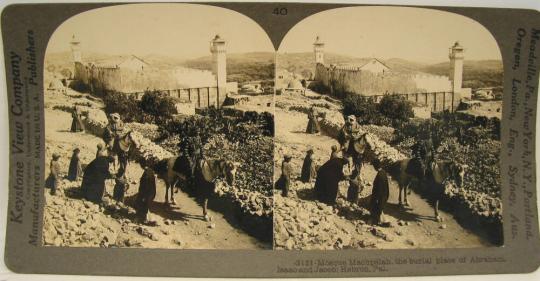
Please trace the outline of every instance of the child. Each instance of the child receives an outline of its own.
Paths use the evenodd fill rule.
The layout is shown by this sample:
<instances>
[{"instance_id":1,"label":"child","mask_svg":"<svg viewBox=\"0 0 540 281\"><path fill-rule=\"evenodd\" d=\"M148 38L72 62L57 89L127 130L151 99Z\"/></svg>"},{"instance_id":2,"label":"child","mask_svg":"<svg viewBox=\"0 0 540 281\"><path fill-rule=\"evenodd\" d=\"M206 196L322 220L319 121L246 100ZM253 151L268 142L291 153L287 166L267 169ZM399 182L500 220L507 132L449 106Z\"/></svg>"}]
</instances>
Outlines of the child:
<instances>
[{"instance_id":1,"label":"child","mask_svg":"<svg viewBox=\"0 0 540 281\"><path fill-rule=\"evenodd\" d=\"M51 195L55 195L59 184L60 178L60 165L59 161L58 161L60 157L57 153L53 153L51 162L50 163L50 173L47 179L45 184L46 188L50 188L51 189L50 193Z\"/></svg>"},{"instance_id":2,"label":"child","mask_svg":"<svg viewBox=\"0 0 540 281\"><path fill-rule=\"evenodd\" d=\"M356 167L353 171L349 180L349 185L347 193L347 200L352 203L357 203L359 195L361 182L360 181L360 176L359 178L360 173L358 169Z\"/></svg>"},{"instance_id":3,"label":"child","mask_svg":"<svg viewBox=\"0 0 540 281\"><path fill-rule=\"evenodd\" d=\"M292 167L290 161L293 158L289 155L285 155L282 164L282 173L280 177L276 183L276 189L281 189L282 191L282 196L287 198L290 187L292 171Z\"/></svg>"},{"instance_id":4,"label":"child","mask_svg":"<svg viewBox=\"0 0 540 281\"><path fill-rule=\"evenodd\" d=\"M117 201L118 202L122 202L123 204L124 198L125 192L126 192L129 186L129 184L128 184L124 173L120 174L121 176L116 178L115 180L115 184L113 192L113 199Z\"/></svg>"},{"instance_id":5,"label":"child","mask_svg":"<svg viewBox=\"0 0 540 281\"><path fill-rule=\"evenodd\" d=\"M107 156L107 152L105 148L104 150L104 145L102 143L98 143L100 144L97 144L97 148L96 157L97 158L101 156Z\"/></svg>"},{"instance_id":6,"label":"child","mask_svg":"<svg viewBox=\"0 0 540 281\"><path fill-rule=\"evenodd\" d=\"M338 147L336 145L332 145L331 150L332 151L331 154L330 159L338 158L339 157L338 152Z\"/></svg>"}]
</instances>

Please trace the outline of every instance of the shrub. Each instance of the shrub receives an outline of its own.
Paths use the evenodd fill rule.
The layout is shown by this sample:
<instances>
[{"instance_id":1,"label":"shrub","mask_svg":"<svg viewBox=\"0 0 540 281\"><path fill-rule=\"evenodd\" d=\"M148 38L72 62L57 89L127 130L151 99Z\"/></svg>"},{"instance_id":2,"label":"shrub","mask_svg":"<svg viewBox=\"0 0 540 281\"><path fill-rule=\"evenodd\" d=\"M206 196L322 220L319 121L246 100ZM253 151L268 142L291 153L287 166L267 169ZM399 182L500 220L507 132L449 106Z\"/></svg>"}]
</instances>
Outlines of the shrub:
<instances>
[{"instance_id":1,"label":"shrub","mask_svg":"<svg viewBox=\"0 0 540 281\"><path fill-rule=\"evenodd\" d=\"M78 92L83 93L88 93L90 92L90 88L79 80L72 80L68 86L72 89Z\"/></svg>"},{"instance_id":2,"label":"shrub","mask_svg":"<svg viewBox=\"0 0 540 281\"><path fill-rule=\"evenodd\" d=\"M346 116L350 115L354 115L358 117L358 122L365 125L370 124L380 125L380 121L382 117L377 108L377 104L371 99L364 96L358 95L348 95L343 101L343 114Z\"/></svg>"},{"instance_id":3,"label":"shrub","mask_svg":"<svg viewBox=\"0 0 540 281\"><path fill-rule=\"evenodd\" d=\"M244 144L261 136L273 136L274 132L274 124L273 115L269 113L246 112L242 117L235 117L225 116L222 110L212 108L208 108L200 112L204 115L190 116L181 120L175 119L169 119L159 127L163 130L163 139L177 135L183 137L178 144L180 149L187 148L191 150L196 144L198 135L202 144L207 143L209 139L216 135L220 134L224 135L226 139L232 143L237 143Z\"/></svg>"},{"instance_id":4,"label":"shrub","mask_svg":"<svg viewBox=\"0 0 540 281\"><path fill-rule=\"evenodd\" d=\"M309 89L317 93L329 95L330 93L330 88L324 85L322 82L318 81L314 81L308 85L308 89Z\"/></svg>"},{"instance_id":5,"label":"shrub","mask_svg":"<svg viewBox=\"0 0 540 281\"><path fill-rule=\"evenodd\" d=\"M142 97L140 101L136 100L134 96L127 95L117 92L109 92L104 95L103 101L105 105L105 110L106 114L117 113L121 115L123 121L128 122L150 123L159 124L164 123L166 119L170 119L177 112L174 99L163 93L156 91L147 91Z\"/></svg>"},{"instance_id":6,"label":"shrub","mask_svg":"<svg viewBox=\"0 0 540 281\"><path fill-rule=\"evenodd\" d=\"M365 125L373 124L373 125L397 127L401 126L405 122L414 116L411 103L395 95L387 95L383 97L379 103L377 103L370 97L353 94L348 94L343 102L343 113L345 116L350 115L355 115L357 118L359 123Z\"/></svg>"},{"instance_id":7,"label":"shrub","mask_svg":"<svg viewBox=\"0 0 540 281\"><path fill-rule=\"evenodd\" d=\"M396 136L393 143L400 151L410 155L410 149L415 142L422 139L426 139L431 136L437 160L450 160L456 163L468 165L464 183L464 189L482 193L500 199L501 182L500 169L500 160L501 142L497 140L493 134L493 129L490 123L479 123L473 118L469 119L456 113L438 114L439 119L427 120L412 120L403 125L400 129L396 130Z\"/></svg>"},{"instance_id":8,"label":"shrub","mask_svg":"<svg viewBox=\"0 0 540 281\"><path fill-rule=\"evenodd\" d=\"M146 114L145 119L151 119L149 120L143 120L147 122L158 123L162 123L165 119L169 119L173 115L178 113L176 108L176 104L175 99L171 97L164 93L157 91L147 91L142 97L139 103L139 108Z\"/></svg>"},{"instance_id":9,"label":"shrub","mask_svg":"<svg viewBox=\"0 0 540 281\"><path fill-rule=\"evenodd\" d=\"M408 120L414 116L412 105L410 102L397 95L385 95L381 100L377 106L379 111L384 117L388 118L392 122L394 127Z\"/></svg>"},{"instance_id":10,"label":"shrub","mask_svg":"<svg viewBox=\"0 0 540 281\"><path fill-rule=\"evenodd\" d=\"M121 115L123 121L128 122L143 122L142 118L144 113L140 108L137 100L133 96L129 96L121 93L115 92L109 92L104 95L103 100L105 107L104 109L107 114L108 115L112 113L117 113Z\"/></svg>"}]
</instances>

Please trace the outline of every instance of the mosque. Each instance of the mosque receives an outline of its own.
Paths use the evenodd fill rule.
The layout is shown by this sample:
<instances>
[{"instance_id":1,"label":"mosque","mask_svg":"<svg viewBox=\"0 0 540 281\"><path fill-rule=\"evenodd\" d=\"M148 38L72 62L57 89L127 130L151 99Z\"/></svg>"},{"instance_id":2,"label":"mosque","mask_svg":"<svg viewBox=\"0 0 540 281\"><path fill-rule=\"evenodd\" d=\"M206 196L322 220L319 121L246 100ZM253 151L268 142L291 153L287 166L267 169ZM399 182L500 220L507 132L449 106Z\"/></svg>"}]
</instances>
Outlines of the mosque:
<instances>
[{"instance_id":1,"label":"mosque","mask_svg":"<svg viewBox=\"0 0 540 281\"><path fill-rule=\"evenodd\" d=\"M224 100L226 95L236 93L238 86L236 82L227 82L226 57L226 41L217 34L210 42L210 51L213 58L212 71L193 69L179 66L170 68L157 67L134 55L120 56L103 61L84 62L81 50L81 43L74 35L70 43L74 70L74 80L86 86L91 92L99 95L111 92L122 93L135 96L140 99L145 90L160 90L180 99L194 102L198 107L213 106L220 106Z\"/></svg>"}]
</instances>

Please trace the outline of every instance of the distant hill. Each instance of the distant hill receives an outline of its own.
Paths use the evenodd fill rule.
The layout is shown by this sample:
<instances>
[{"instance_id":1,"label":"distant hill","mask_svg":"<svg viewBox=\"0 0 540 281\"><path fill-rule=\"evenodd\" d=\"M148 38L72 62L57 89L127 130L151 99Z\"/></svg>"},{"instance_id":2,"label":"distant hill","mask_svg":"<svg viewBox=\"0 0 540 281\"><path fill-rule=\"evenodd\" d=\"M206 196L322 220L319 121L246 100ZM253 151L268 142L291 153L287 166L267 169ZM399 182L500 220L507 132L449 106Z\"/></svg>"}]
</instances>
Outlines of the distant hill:
<instances>
[{"instance_id":1,"label":"distant hill","mask_svg":"<svg viewBox=\"0 0 540 281\"><path fill-rule=\"evenodd\" d=\"M502 61L496 60L477 60L479 61L464 60L464 75L463 87L468 88L497 87L503 85L503 66ZM429 73L440 75L448 75L450 67L450 62L441 63L425 66L422 71Z\"/></svg>"},{"instance_id":2,"label":"distant hill","mask_svg":"<svg viewBox=\"0 0 540 281\"><path fill-rule=\"evenodd\" d=\"M473 88L502 86L503 77L502 76L503 71L502 62L497 60L479 60L477 61L465 60L464 65L464 79L463 86ZM397 72L416 73L423 72L438 75L448 75L450 70L450 63L448 62L433 64L420 63L398 58L393 58L385 60L380 60L392 70ZM277 55L277 68L287 70L306 77L313 73L314 69L313 59L314 61L313 53L309 52L303 53L286 53ZM360 58L330 53L324 53L325 63L332 64L348 63L361 65L371 58Z\"/></svg>"},{"instance_id":3,"label":"distant hill","mask_svg":"<svg viewBox=\"0 0 540 281\"><path fill-rule=\"evenodd\" d=\"M253 52L251 53L240 53L242 54L235 53L227 54L227 80L230 81L243 82L259 80L273 80L274 78L275 67L274 60L274 53L270 52ZM211 70L212 66L212 55L185 61L182 65L192 68L198 69Z\"/></svg>"},{"instance_id":4,"label":"distant hill","mask_svg":"<svg viewBox=\"0 0 540 281\"><path fill-rule=\"evenodd\" d=\"M253 52L251 53L237 53L227 54L227 75L229 81L243 82L257 80L273 80L274 76L274 53L270 52ZM197 69L212 70L212 56L206 56L194 59L186 60L166 56L154 55L138 56L151 65L162 68L166 68L178 66L183 66ZM59 72L63 69L72 69L71 52L62 52L60 53L51 53L46 55L45 63L51 72ZM83 54L84 61L100 61L109 60L119 57L114 55L108 55L96 53Z\"/></svg>"}]
</instances>

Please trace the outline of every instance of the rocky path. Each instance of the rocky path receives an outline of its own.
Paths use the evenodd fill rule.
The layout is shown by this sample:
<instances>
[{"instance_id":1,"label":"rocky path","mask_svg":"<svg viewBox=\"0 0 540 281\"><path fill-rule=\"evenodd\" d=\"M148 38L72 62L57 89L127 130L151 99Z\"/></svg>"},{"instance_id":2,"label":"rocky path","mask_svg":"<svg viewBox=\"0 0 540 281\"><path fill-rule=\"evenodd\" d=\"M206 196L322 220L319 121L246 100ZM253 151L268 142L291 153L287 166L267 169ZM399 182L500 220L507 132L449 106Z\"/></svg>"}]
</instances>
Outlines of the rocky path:
<instances>
[{"instance_id":1,"label":"rocky path","mask_svg":"<svg viewBox=\"0 0 540 281\"><path fill-rule=\"evenodd\" d=\"M195 199L182 192L175 193L176 205L170 206L164 204L165 190L164 183L158 179L157 195L151 209L150 219L155 221L156 225L143 225L135 222L134 211L130 206L137 192L139 179L143 172L138 164L131 162L128 168L127 175L130 187L126 194L126 205L117 204L111 198L114 181L108 181L104 204L98 205L83 200L77 192L81 182L62 181L58 195L52 196L45 190L44 241L45 245L68 246L135 247L154 248L224 249L267 249L272 247L250 236L241 230L231 208L211 200L209 213L213 218L211 222L207 222L202 219L202 209ZM53 108L52 104L72 102L62 95L52 95L47 97L51 106L46 107L46 160L50 161L52 153L60 153L63 172L66 174L72 150L77 147L81 150L80 156L83 164L87 164L95 157L96 147L100 139L90 134L69 132L71 121L70 114ZM70 92L73 96L78 93Z\"/></svg>"},{"instance_id":2,"label":"rocky path","mask_svg":"<svg viewBox=\"0 0 540 281\"><path fill-rule=\"evenodd\" d=\"M444 221L440 223L433 220L433 209L426 200L413 192L408 197L412 208L403 208L398 206L398 187L396 182L392 180L390 186L390 197L385 212L385 219L390 223L389 227L373 227L367 223L369 213L366 209L371 191L371 185L376 173L371 165L365 165L362 171L362 176L366 184L358 204L351 204L345 200L347 185L344 181L341 185L338 205L335 209L315 201L312 190L314 183L305 184L299 181L294 181L292 196L286 199L277 194L274 201L274 242L277 249L324 249L357 248L448 248L490 246L489 242L461 227L449 213L441 212ZM275 178L279 177L281 161L286 152L294 157L292 161L294 169L299 175L305 153L309 148L313 148L315 158L320 166L329 159L331 146L338 142L325 135L312 135L304 133L307 123L307 114L276 107Z\"/></svg>"}]
</instances>

